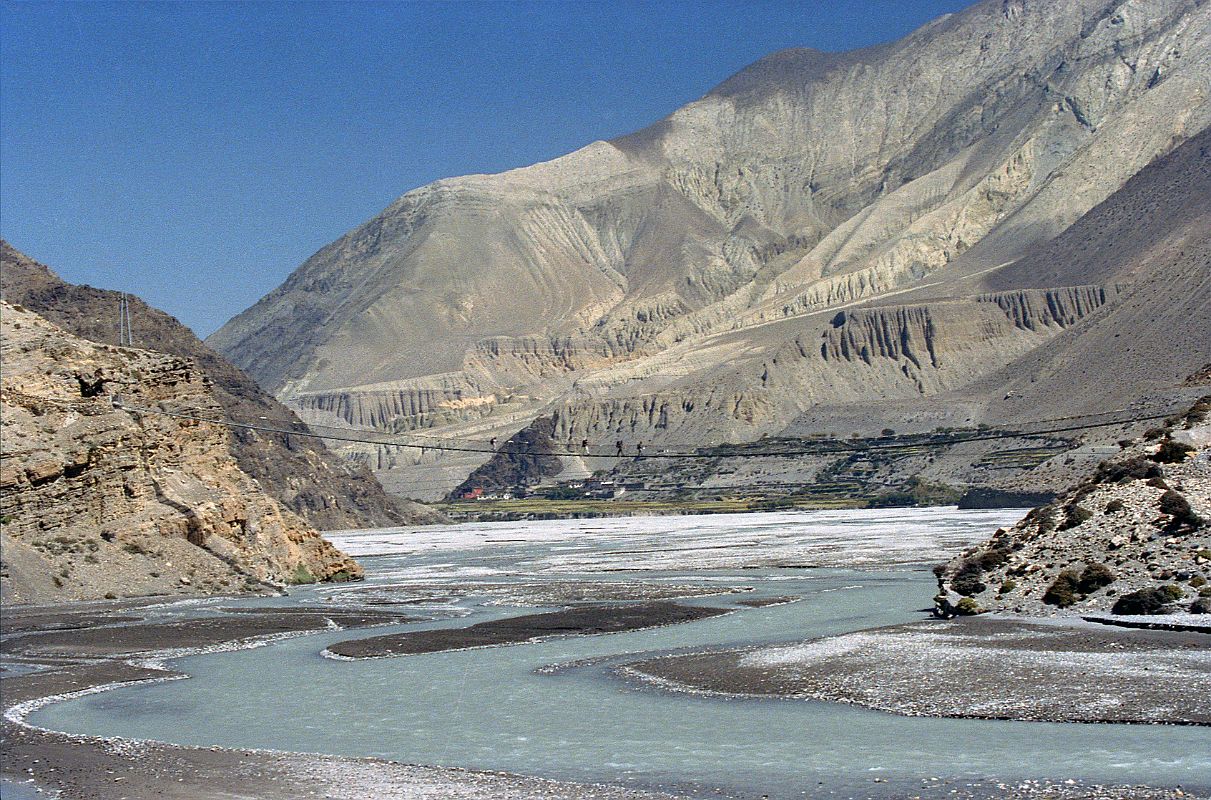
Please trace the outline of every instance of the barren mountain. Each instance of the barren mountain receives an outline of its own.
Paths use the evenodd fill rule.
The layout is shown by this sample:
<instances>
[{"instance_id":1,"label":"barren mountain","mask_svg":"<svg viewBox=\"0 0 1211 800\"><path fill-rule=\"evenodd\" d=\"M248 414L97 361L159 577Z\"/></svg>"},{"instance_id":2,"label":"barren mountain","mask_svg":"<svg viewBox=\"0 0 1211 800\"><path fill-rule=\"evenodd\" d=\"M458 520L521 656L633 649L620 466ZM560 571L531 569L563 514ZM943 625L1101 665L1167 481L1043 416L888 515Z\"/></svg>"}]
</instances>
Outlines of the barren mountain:
<instances>
[{"instance_id":1,"label":"barren mountain","mask_svg":"<svg viewBox=\"0 0 1211 800\"><path fill-rule=\"evenodd\" d=\"M226 441L241 469L257 480L270 495L321 530L435 522L441 516L420 505L388 496L364 466L331 454L319 440L234 428ZM261 389L251 379L204 344L184 324L133 296L128 296L137 346L193 360L210 380L223 414L239 420L264 423L285 430L308 431L295 414ZM118 345L118 292L68 284L48 268L0 240L0 292L9 303L22 305L77 336L103 344Z\"/></svg>"},{"instance_id":2,"label":"barren mountain","mask_svg":"<svg viewBox=\"0 0 1211 800\"><path fill-rule=\"evenodd\" d=\"M445 179L405 194L374 219L316 253L279 288L228 323L208 341L311 423L421 433L473 444L507 438L539 417L554 419L554 439L609 453L615 440L669 448L825 430L1011 422L1055 410L1085 414L1143 398L1160 404L1211 346L1190 320L1208 280L1205 202L1173 208L1158 194L1150 240L1116 237L1113 218L1061 235L1143 169L1206 129L1211 119L1211 7L1195 0L989 0L934 21L897 42L847 53L792 50L772 54L644 131L513 172ZM361 447L389 491L439 497L486 459L485 454ZM1137 383L1104 376L1083 387L1093 359L1130 354ZM1148 308L1174 298L1184 304L1158 319ZM609 467L614 460L594 458L568 469ZM1160 334L1180 339L1178 347L1152 347ZM1136 207L1121 221L1140 227Z\"/></svg>"},{"instance_id":3,"label":"barren mountain","mask_svg":"<svg viewBox=\"0 0 1211 800\"><path fill-rule=\"evenodd\" d=\"M226 427L113 408L110 395L117 391L133 405L167 411L221 412L207 379L194 362L160 353L101 345L70 335L28 310L2 303L3 463L0 473L0 495L3 501L3 597L4 603L181 593L223 593L264 589L263 582L294 583L361 577L362 569L292 513L279 506L231 458Z\"/></svg>"}]
</instances>

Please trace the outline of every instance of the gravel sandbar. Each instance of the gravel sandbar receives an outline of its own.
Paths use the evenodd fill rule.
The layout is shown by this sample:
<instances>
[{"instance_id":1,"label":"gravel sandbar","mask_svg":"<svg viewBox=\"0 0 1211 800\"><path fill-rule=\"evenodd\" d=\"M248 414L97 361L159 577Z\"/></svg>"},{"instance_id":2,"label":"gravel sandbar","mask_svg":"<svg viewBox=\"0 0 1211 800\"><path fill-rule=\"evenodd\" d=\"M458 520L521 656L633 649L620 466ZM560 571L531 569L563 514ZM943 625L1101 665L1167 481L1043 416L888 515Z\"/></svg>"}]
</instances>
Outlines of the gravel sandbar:
<instances>
[{"instance_id":1,"label":"gravel sandbar","mask_svg":"<svg viewBox=\"0 0 1211 800\"><path fill-rule=\"evenodd\" d=\"M625 673L675 689L723 694L770 696L854 703L882 711L910 715L1074 722L1115 722L1211 725L1211 636L1200 633L1118 629L1081 622L1042 624L1003 618L977 617L956 620L923 622L864 631L789 645L674 656L633 663L622 668Z\"/></svg>"}]
</instances>

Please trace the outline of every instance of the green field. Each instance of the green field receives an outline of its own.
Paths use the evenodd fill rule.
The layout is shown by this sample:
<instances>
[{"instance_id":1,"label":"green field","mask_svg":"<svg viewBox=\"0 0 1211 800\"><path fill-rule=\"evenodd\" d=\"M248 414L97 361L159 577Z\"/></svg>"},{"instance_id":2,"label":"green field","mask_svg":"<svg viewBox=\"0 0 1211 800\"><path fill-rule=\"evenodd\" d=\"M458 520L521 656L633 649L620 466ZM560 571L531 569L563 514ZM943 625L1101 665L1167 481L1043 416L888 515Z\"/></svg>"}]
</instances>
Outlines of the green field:
<instances>
[{"instance_id":1,"label":"green field","mask_svg":"<svg viewBox=\"0 0 1211 800\"><path fill-rule=\"evenodd\" d=\"M530 519L547 519L623 516L732 513L772 510L862 508L868 506L865 498L788 498L736 497L727 499L670 501L645 501L618 499L586 500L551 500L536 498L506 500L464 501L436 504L434 507L456 520L476 520L480 521Z\"/></svg>"}]
</instances>

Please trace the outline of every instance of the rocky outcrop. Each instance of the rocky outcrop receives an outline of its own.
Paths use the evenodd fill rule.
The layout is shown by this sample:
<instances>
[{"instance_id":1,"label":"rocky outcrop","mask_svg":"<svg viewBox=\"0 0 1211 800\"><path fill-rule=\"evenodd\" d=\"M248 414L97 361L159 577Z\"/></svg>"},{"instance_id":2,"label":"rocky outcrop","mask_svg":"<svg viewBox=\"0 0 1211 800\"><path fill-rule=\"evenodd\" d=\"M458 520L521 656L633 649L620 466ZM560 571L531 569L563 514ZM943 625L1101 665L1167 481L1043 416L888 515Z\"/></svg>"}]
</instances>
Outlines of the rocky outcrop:
<instances>
[{"instance_id":1,"label":"rocky outcrop","mask_svg":"<svg viewBox=\"0 0 1211 800\"><path fill-rule=\"evenodd\" d=\"M1089 315L1113 299L1119 292L1119 287L1085 286L1040 289L1029 289L989 294L978 297L978 301L995 303L1006 315L1015 327L1034 331L1042 327L1067 328Z\"/></svg>"},{"instance_id":2,"label":"rocky outcrop","mask_svg":"<svg viewBox=\"0 0 1211 800\"><path fill-rule=\"evenodd\" d=\"M1036 508L1012 529L1001 529L987 542L964 553L939 569L938 614L945 616L993 611L1032 615L1083 614L1155 614L1170 611L1211 612L1211 399L1208 395L1183 416L1126 447L1121 454L1100 464L1090 477L1049 504Z\"/></svg>"},{"instance_id":3,"label":"rocky outcrop","mask_svg":"<svg viewBox=\"0 0 1211 800\"><path fill-rule=\"evenodd\" d=\"M1054 495L1047 493L1023 492L1016 492L977 486L965 491L957 502L957 507L961 510L977 509L1032 508L1041 503L1048 503L1054 499Z\"/></svg>"},{"instance_id":4,"label":"rocky outcrop","mask_svg":"<svg viewBox=\"0 0 1211 800\"><path fill-rule=\"evenodd\" d=\"M531 337L494 337L480 341L468 354L463 370L471 375L478 372L499 378L503 382L513 385L524 385L532 381L561 376L568 373L596 370L629 358L634 350L612 337Z\"/></svg>"},{"instance_id":5,"label":"rocky outcrop","mask_svg":"<svg viewBox=\"0 0 1211 800\"><path fill-rule=\"evenodd\" d=\"M503 400L490 392L486 393L458 373L444 376L430 376L422 380L396 382L353 387L343 391L311 392L297 395L293 403L303 418L318 425L331 424L386 430L410 430L427 428L488 413Z\"/></svg>"},{"instance_id":6,"label":"rocky outcrop","mask_svg":"<svg viewBox=\"0 0 1211 800\"><path fill-rule=\"evenodd\" d=\"M1054 402L1036 390L1046 382L1065 403L1103 410L1134 384L1158 392L1208 341L1188 320L1206 285L1205 202L1186 205L1182 197L1199 198L1199 148L1211 119L1211 6L1192 0L1076 0L1024 4L1014 16L987 0L886 45L840 54L798 49L770 55L646 130L509 173L450 178L405 194L375 218L315 254L280 287L223 327L209 341L308 419L313 410L395 432L417 430L450 439L512 434L537 418L555 415L558 428L608 448L617 437L685 447L776 433L823 408L946 397L988 422L1009 421ZM1069 347L1108 357L1112 313L1155 354L1133 382L1105 380L1090 392L1064 388ZM1110 200L1138 173L1179 154L1193 180L1159 170L1166 190L1134 188L1131 202ZM413 470L394 457L388 470L425 481L435 468L454 487L477 463L452 455ZM1166 324L1188 347L1150 347L1160 330L1142 311L1153 295L1185 305ZM1033 404L999 402L1020 377L1014 397L1032 394ZM1166 237L1190 244L1168 252Z\"/></svg>"},{"instance_id":7,"label":"rocky outcrop","mask_svg":"<svg viewBox=\"0 0 1211 800\"><path fill-rule=\"evenodd\" d=\"M269 497L229 454L229 433L224 426L114 408L110 397L116 394L133 407L202 415L222 413L207 378L194 362L166 354L97 344L68 334L29 311L3 303L3 314L3 457L0 480L3 520L3 596L6 603L183 593L223 593L266 589L266 585L360 578L363 570L301 520Z\"/></svg>"},{"instance_id":8,"label":"rocky outcrop","mask_svg":"<svg viewBox=\"0 0 1211 800\"><path fill-rule=\"evenodd\" d=\"M365 466L337 457L317 439L233 428L227 444L241 469L259 482L271 496L321 530L424 523L441 520L441 516L428 508L388 496ZM278 428L308 432L296 414L259 388L250 378L201 342L184 324L132 296L128 296L137 346L191 360L210 381L222 413L230 418L248 422L267 422ZM24 306L77 336L102 344L118 345L117 311L120 293L66 283L46 267L0 240L0 291L6 301Z\"/></svg>"},{"instance_id":9,"label":"rocky outcrop","mask_svg":"<svg viewBox=\"0 0 1211 800\"><path fill-rule=\"evenodd\" d=\"M920 306L883 307L838 313L821 335L820 358L824 360L862 361L868 366L885 359L916 372L950 370L961 364L967 374L950 384L968 383L971 371L982 371L1000 361L1006 362L1015 354L1038 346L1038 339L1021 335L1024 331L1048 337L1092 314L1116 295L1118 291L1101 287L1064 287L1045 290L1026 290L977 296L971 300L942 302ZM952 388L941 383L935 388ZM801 338L795 344L804 347Z\"/></svg>"},{"instance_id":10,"label":"rocky outcrop","mask_svg":"<svg viewBox=\"0 0 1211 800\"><path fill-rule=\"evenodd\" d=\"M550 417L544 417L537 420L511 438L481 466L471 473L468 478L450 493L450 499L458 499L470 492L532 486L540 482L543 478L559 474L563 467L552 438L554 423Z\"/></svg>"}]
</instances>

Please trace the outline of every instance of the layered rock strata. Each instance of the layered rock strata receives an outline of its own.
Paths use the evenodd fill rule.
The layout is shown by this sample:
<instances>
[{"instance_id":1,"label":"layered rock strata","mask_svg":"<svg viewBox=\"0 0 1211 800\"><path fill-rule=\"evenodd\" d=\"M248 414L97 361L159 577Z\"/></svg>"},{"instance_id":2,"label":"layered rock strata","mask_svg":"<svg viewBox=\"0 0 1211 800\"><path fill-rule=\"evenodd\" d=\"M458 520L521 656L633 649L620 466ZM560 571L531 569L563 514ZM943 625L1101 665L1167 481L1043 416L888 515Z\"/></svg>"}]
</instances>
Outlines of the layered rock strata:
<instances>
[{"instance_id":1,"label":"layered rock strata","mask_svg":"<svg viewBox=\"0 0 1211 800\"><path fill-rule=\"evenodd\" d=\"M428 508L387 495L365 465L332 454L319 439L234 428L228 440L231 453L242 470L257 480L271 496L321 530L439 522L441 516ZM308 431L296 414L259 388L254 381L201 342L184 324L129 295L134 338L139 347L192 360L212 383L212 391L226 417L249 422L263 422L284 430ZM102 344L118 345L117 307L121 296L118 292L68 284L48 268L0 240L0 291L8 302L24 306L77 336Z\"/></svg>"},{"instance_id":2,"label":"layered rock strata","mask_svg":"<svg viewBox=\"0 0 1211 800\"><path fill-rule=\"evenodd\" d=\"M205 375L193 361L164 354L97 344L68 334L29 311L4 303L2 309L3 405L3 458L0 470L0 501L3 517L3 601L21 603L159 594L238 592L280 584L361 578L361 566L333 547L300 518L278 504L232 459L226 426L114 408L110 398L116 394L132 407L217 416L222 410Z\"/></svg>"}]
</instances>

